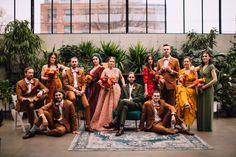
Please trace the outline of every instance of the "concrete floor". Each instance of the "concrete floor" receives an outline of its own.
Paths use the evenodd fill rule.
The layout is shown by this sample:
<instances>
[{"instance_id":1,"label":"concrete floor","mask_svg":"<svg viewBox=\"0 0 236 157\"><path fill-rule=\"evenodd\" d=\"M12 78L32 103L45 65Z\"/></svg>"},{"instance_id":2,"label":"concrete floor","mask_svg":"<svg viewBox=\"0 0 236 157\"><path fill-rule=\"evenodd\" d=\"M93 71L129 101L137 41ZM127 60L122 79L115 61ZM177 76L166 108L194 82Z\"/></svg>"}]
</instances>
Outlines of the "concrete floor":
<instances>
[{"instance_id":1,"label":"concrete floor","mask_svg":"<svg viewBox=\"0 0 236 157\"><path fill-rule=\"evenodd\" d=\"M22 140L23 133L21 129L14 130L14 124L12 120L4 120L3 125L0 129L0 136L1 140L0 151L0 157L62 157L66 156L71 157L118 157L126 156L145 157L149 156L152 157L157 156L172 157L170 156L179 157L236 157L236 118L225 119L223 118L214 119L214 132L196 132L196 123L193 125L192 130L194 132L205 141L209 144L215 148L212 150L176 151L105 151L101 152L97 151L89 152L80 152L66 151L73 139L74 135L68 134L62 137L49 137L42 135L37 135L33 139Z\"/></svg>"}]
</instances>

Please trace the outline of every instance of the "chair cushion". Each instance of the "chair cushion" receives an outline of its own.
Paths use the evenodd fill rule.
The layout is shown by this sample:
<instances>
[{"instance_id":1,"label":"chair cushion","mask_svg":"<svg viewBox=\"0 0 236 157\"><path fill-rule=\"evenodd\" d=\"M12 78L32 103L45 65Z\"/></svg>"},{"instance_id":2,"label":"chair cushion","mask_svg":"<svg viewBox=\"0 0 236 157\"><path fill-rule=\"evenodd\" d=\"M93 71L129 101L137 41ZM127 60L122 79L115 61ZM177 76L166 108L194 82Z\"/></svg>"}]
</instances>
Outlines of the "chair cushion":
<instances>
[{"instance_id":1,"label":"chair cushion","mask_svg":"<svg viewBox=\"0 0 236 157\"><path fill-rule=\"evenodd\" d=\"M128 111L127 118L125 119L130 120L140 120L141 118L141 111Z\"/></svg>"},{"instance_id":2,"label":"chair cushion","mask_svg":"<svg viewBox=\"0 0 236 157\"><path fill-rule=\"evenodd\" d=\"M141 111L128 111L127 115L126 120L140 120L141 118ZM113 119L116 115L116 113L114 109L113 112Z\"/></svg>"}]
</instances>

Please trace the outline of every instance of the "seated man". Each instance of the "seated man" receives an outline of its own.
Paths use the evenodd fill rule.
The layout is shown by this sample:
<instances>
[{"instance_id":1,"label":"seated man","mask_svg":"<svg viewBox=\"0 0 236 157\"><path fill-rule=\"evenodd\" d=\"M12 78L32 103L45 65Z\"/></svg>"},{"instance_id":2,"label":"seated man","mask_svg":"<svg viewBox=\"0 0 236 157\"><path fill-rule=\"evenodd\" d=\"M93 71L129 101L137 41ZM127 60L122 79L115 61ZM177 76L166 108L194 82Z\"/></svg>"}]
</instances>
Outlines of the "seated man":
<instances>
[{"instance_id":1,"label":"seated man","mask_svg":"<svg viewBox=\"0 0 236 157\"><path fill-rule=\"evenodd\" d=\"M34 78L34 72L33 68L29 67L24 70L24 72L25 78L17 82L16 87L17 102L16 106L16 110L19 111L27 111L27 115L31 126L32 127L34 123L34 109L40 108L40 107L44 105L44 100L46 99L48 91L50 91L36 78Z\"/></svg>"},{"instance_id":2,"label":"seated man","mask_svg":"<svg viewBox=\"0 0 236 157\"><path fill-rule=\"evenodd\" d=\"M167 104L164 100L160 99L160 94L158 91L154 91L152 96L152 100L145 102L143 106L141 119L140 124L140 130L143 131L150 131L155 132L161 134L174 134L178 132L181 132L185 134L192 135L194 134L186 129L186 127L181 120L177 117L175 108L171 105ZM180 128L177 128L176 125L180 125ZM144 128L144 126L145 121L146 122L146 126ZM167 127L171 125L171 128Z\"/></svg>"},{"instance_id":3,"label":"seated man","mask_svg":"<svg viewBox=\"0 0 236 157\"><path fill-rule=\"evenodd\" d=\"M85 114L86 126L85 130L91 132L92 132L92 130L90 126L90 122L91 118L90 113L90 108L89 103L85 94L86 84L85 78L84 71L82 68L78 68L78 58L76 57L72 57L70 63L71 68L67 70L64 77L63 82L66 93L69 100L72 101L75 106L76 113L78 110L78 106L77 108L76 101L78 97L80 99L82 104L85 109Z\"/></svg>"},{"instance_id":4,"label":"seated man","mask_svg":"<svg viewBox=\"0 0 236 157\"><path fill-rule=\"evenodd\" d=\"M129 72L127 80L128 80L128 84L124 87L123 86L122 91L121 98L116 109L116 113L115 117L112 122L112 123L105 125L103 127L108 129L116 127L117 128L119 128L117 134L116 132L116 136L122 136L120 135L124 134L124 126L128 110L129 111L141 111L144 98L143 99L144 94L143 93L143 89L141 85L136 83L135 82L135 75L133 72Z\"/></svg>"},{"instance_id":5,"label":"seated man","mask_svg":"<svg viewBox=\"0 0 236 157\"><path fill-rule=\"evenodd\" d=\"M65 93L61 90L56 90L53 94L53 101L44 106L38 110L39 118L32 128L23 136L23 140L24 139L30 138L35 136L35 132L38 130L41 125L45 128L49 128L48 129L45 133L50 136L61 136L68 132L72 132L74 134L78 133L77 130L77 122L76 115L73 103L71 101L63 99L65 98Z\"/></svg>"}]
</instances>

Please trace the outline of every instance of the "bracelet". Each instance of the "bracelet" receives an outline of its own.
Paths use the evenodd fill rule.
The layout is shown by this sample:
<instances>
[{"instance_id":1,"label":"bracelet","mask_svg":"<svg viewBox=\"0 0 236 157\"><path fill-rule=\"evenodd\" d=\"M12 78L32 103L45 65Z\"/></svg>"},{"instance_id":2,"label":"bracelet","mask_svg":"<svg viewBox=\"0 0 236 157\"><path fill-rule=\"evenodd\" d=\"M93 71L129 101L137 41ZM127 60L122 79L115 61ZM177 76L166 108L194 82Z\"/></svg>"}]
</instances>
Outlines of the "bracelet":
<instances>
[{"instance_id":1,"label":"bracelet","mask_svg":"<svg viewBox=\"0 0 236 157\"><path fill-rule=\"evenodd\" d=\"M176 113L175 112L171 112L171 115L175 115Z\"/></svg>"}]
</instances>

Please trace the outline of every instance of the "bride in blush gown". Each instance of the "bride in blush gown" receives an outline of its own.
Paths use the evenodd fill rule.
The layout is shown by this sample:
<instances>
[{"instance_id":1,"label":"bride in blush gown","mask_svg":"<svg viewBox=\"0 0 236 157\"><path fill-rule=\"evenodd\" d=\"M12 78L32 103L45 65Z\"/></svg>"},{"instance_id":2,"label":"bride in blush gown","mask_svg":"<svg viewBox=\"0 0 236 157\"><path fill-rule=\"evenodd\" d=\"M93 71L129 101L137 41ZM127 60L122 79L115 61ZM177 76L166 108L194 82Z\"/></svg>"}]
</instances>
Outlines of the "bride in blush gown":
<instances>
[{"instance_id":1,"label":"bride in blush gown","mask_svg":"<svg viewBox=\"0 0 236 157\"><path fill-rule=\"evenodd\" d=\"M101 79L97 82L101 85L102 88L101 88L95 112L91 121L91 128L98 131L107 130L102 126L109 123L112 121L112 115L113 111L117 106L121 93L121 88L118 83L119 79L121 80L123 86L125 86L125 81L120 70L121 69L115 68L115 57L109 57L108 62L108 68L105 68L101 75ZM102 79L106 77L107 82L102 81L106 79ZM110 87L107 86L110 85Z\"/></svg>"}]
</instances>

